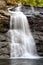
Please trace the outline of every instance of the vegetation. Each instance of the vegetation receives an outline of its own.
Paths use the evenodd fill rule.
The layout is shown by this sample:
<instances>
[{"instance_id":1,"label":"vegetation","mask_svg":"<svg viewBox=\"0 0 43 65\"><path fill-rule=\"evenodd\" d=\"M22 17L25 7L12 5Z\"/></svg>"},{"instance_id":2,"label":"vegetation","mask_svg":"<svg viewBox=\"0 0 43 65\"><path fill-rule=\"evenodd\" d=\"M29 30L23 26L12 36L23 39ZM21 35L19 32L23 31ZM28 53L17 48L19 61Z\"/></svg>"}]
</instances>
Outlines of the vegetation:
<instances>
[{"instance_id":1,"label":"vegetation","mask_svg":"<svg viewBox=\"0 0 43 65\"><path fill-rule=\"evenodd\" d=\"M25 4L29 4L35 6L43 6L43 0L5 0L7 3L14 4L20 3Z\"/></svg>"}]
</instances>

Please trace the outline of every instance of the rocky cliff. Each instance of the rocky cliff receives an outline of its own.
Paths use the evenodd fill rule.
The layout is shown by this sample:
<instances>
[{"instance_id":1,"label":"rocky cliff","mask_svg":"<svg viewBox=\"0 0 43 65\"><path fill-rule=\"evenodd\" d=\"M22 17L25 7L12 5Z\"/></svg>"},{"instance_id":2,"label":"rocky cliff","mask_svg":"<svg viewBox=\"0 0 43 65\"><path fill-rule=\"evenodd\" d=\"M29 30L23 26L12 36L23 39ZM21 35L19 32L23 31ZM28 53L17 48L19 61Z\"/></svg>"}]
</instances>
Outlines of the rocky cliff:
<instances>
[{"instance_id":1,"label":"rocky cliff","mask_svg":"<svg viewBox=\"0 0 43 65\"><path fill-rule=\"evenodd\" d=\"M29 20L31 30L34 37L36 43L37 51L40 56L43 56L43 15L42 14L32 17L28 17L28 22Z\"/></svg>"}]
</instances>

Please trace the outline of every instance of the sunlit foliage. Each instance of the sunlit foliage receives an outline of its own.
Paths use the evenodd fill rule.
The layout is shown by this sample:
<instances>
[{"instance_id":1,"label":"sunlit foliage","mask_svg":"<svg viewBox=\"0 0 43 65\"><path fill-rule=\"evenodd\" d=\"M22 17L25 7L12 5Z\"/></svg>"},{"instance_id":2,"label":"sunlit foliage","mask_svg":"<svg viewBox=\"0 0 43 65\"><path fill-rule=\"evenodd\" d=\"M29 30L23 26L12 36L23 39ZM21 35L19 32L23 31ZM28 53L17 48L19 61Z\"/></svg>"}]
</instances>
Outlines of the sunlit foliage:
<instances>
[{"instance_id":1,"label":"sunlit foliage","mask_svg":"<svg viewBox=\"0 0 43 65\"><path fill-rule=\"evenodd\" d=\"M43 0L4 0L8 3L13 3L11 4L15 3L16 4L17 3L28 4L35 6L43 6Z\"/></svg>"}]
</instances>

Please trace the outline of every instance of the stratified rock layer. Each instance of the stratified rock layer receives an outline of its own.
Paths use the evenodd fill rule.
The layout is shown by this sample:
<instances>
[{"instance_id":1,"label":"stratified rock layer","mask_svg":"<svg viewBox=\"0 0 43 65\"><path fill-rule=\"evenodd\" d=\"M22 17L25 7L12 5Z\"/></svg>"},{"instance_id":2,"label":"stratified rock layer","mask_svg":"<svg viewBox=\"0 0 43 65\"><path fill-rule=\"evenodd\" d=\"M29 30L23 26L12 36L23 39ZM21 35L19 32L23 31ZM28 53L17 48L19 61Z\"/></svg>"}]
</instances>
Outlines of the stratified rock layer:
<instances>
[{"instance_id":1,"label":"stratified rock layer","mask_svg":"<svg viewBox=\"0 0 43 65\"><path fill-rule=\"evenodd\" d=\"M5 34L9 29L10 26L9 25L10 20L9 22L9 16L7 12L6 14L6 11L2 9L0 11L0 60L1 58L4 59L2 58L6 59L10 57L10 50L9 43L11 43L7 41L7 38Z\"/></svg>"},{"instance_id":2,"label":"stratified rock layer","mask_svg":"<svg viewBox=\"0 0 43 65\"><path fill-rule=\"evenodd\" d=\"M37 49L39 55L43 56L43 15L39 14L41 15L37 15L33 17L28 17L28 20L30 24L30 28L34 37L36 43Z\"/></svg>"}]
</instances>

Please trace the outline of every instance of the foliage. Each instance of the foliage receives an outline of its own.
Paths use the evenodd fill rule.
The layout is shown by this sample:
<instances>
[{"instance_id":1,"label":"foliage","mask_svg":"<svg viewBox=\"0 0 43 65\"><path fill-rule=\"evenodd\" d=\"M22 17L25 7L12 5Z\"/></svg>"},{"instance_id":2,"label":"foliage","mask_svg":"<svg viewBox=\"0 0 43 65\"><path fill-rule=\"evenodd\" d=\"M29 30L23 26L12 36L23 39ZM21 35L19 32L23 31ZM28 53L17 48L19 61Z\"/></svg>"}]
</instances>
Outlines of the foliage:
<instances>
[{"instance_id":1,"label":"foliage","mask_svg":"<svg viewBox=\"0 0 43 65\"><path fill-rule=\"evenodd\" d=\"M8 3L11 3L9 2L13 3L17 2L16 3L28 4L35 6L43 6L43 0L4 0Z\"/></svg>"}]
</instances>

